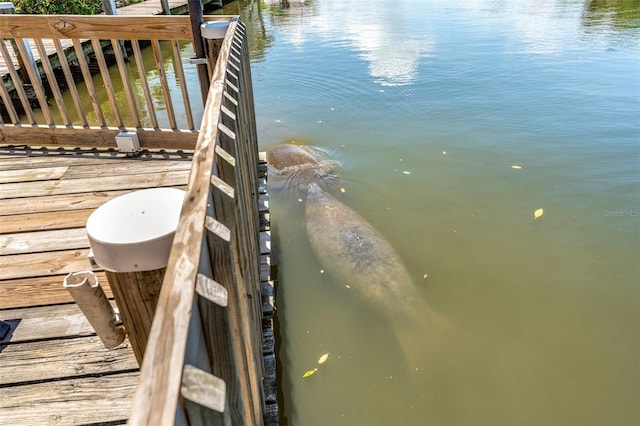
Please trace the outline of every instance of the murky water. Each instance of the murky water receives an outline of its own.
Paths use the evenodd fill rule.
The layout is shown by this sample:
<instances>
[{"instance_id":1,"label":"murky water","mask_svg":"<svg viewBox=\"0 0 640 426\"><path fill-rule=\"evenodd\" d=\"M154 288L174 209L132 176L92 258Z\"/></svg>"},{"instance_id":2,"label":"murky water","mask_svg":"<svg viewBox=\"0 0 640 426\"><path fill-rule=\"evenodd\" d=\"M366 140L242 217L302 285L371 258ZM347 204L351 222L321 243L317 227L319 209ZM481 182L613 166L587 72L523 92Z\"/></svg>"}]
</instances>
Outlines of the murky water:
<instances>
[{"instance_id":1,"label":"murky water","mask_svg":"<svg viewBox=\"0 0 640 426\"><path fill-rule=\"evenodd\" d=\"M458 327L453 335L432 337L428 328L415 337L416 348L429 345L430 354L418 371L406 367L398 342L384 315L353 295L346 282L338 282L317 262L306 237L302 203L271 194L271 208L279 267L278 312L280 316L283 412L290 425L640 425L640 80L640 2L624 1L373 0L366 2L311 0L279 2L230 3L225 13L240 13L251 30L255 97L261 147L291 140L320 147L341 163L345 192L340 199L365 217L395 247L429 306ZM321 353L331 353L326 364L316 364ZM305 379L303 373L316 367L319 371ZM536 209L543 209L543 216L534 221Z\"/></svg>"},{"instance_id":2,"label":"murky water","mask_svg":"<svg viewBox=\"0 0 640 426\"><path fill-rule=\"evenodd\" d=\"M364 216L396 249L428 307L454 324L449 334L427 328L416 333L412 349L427 354L418 369L407 367L405 354L386 315L355 296L349 282L338 282L313 254L306 235L303 203L271 193L273 236L279 270L278 303L283 424L296 425L640 425L640 117L640 2L636 0L575 1L417 0L355 2L320 0L233 2L220 13L241 15L250 30L253 82L261 147L291 140L321 148L342 165L342 202ZM317 359L329 352L329 361L319 366ZM303 379L304 372L318 368L314 375ZM542 217L534 219L536 209L543 209Z\"/></svg>"}]
</instances>

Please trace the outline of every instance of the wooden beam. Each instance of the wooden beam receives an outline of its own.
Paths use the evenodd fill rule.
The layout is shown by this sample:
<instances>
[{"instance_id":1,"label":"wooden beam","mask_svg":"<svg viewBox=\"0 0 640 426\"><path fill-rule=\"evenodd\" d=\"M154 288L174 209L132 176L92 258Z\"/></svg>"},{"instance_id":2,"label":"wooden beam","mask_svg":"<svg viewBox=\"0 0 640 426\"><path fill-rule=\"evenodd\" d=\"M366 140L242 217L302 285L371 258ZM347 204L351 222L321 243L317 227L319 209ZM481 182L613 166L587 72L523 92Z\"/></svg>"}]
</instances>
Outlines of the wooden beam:
<instances>
[{"instance_id":1,"label":"wooden beam","mask_svg":"<svg viewBox=\"0 0 640 426\"><path fill-rule=\"evenodd\" d=\"M150 329L153 321L159 294L161 289L165 268L155 270L123 273L119 272L106 271L107 279L114 295L128 336L139 364L142 364L143 358L147 344Z\"/></svg>"},{"instance_id":2,"label":"wooden beam","mask_svg":"<svg viewBox=\"0 0 640 426\"><path fill-rule=\"evenodd\" d=\"M145 359L141 368L141 377L131 413L131 424L151 424L155 425L172 424L179 408L179 390L183 372L175 366L183 366L185 361L185 349L191 310L193 306L195 294L195 284L204 232L204 223L207 209L209 181L213 165L213 159L222 93L222 85L212 84L203 113L203 123L192 162L192 169L178 227L174 237L174 247L181 247L171 251L165 277L149 339ZM224 61L218 61L212 81L220 82L224 81ZM230 49L231 39L227 36L221 52L222 58L226 57ZM231 23L229 31L233 32L235 23Z\"/></svg>"},{"instance_id":3,"label":"wooden beam","mask_svg":"<svg viewBox=\"0 0 640 426\"><path fill-rule=\"evenodd\" d=\"M62 126L24 125L5 125L0 127L0 143L5 144L17 143L36 146L59 146L108 147L117 148L115 136L123 130L116 128L110 128L92 127L88 128L76 127L71 128ZM190 130L178 130L132 129L129 131L137 131L141 148L160 148L194 150L198 133Z\"/></svg>"},{"instance_id":4,"label":"wooden beam","mask_svg":"<svg viewBox=\"0 0 640 426\"><path fill-rule=\"evenodd\" d=\"M191 40L191 29L189 16L116 16L96 15L92 16L70 15L0 15L0 35L7 38L41 38L64 39L98 39L109 40L113 38L128 40L147 40L151 34L157 39L168 40Z\"/></svg>"}]
</instances>

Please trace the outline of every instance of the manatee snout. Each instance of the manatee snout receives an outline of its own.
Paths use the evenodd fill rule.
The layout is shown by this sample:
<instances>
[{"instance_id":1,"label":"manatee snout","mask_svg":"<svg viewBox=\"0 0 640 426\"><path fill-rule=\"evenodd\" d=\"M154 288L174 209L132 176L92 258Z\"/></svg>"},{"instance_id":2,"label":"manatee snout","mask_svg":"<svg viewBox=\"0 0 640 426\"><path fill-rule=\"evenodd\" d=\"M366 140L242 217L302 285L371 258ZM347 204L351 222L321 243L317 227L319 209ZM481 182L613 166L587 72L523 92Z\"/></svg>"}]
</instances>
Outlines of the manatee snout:
<instances>
[{"instance_id":1,"label":"manatee snout","mask_svg":"<svg viewBox=\"0 0 640 426\"><path fill-rule=\"evenodd\" d=\"M269 182L272 188L281 191L286 195L294 197L300 197L306 194L309 184L315 183L324 189L332 193L339 185L338 173L340 168L339 162L328 159L327 154L313 147L288 143L284 143L272 147L267 150L267 162L269 177Z\"/></svg>"}]
</instances>

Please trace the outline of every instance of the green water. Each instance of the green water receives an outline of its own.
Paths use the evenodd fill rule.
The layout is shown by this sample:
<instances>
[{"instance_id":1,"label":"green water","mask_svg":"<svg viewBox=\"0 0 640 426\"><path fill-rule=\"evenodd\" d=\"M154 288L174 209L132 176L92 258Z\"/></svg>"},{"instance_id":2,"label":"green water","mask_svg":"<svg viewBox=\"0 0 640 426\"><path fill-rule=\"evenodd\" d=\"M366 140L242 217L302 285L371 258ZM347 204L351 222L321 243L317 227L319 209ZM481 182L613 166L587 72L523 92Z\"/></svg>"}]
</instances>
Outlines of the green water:
<instances>
[{"instance_id":1,"label":"green water","mask_svg":"<svg viewBox=\"0 0 640 426\"><path fill-rule=\"evenodd\" d=\"M416 0L360 2L317 0L313 1L230 3L224 12L241 14L252 35L252 70L261 148L292 139L319 147L342 164L343 200L376 227L399 253L426 303L457 326L457 334L427 339L430 329L415 337L417 347L429 342L431 355L418 372L407 369L394 333L382 313L367 305L319 264L307 241L302 203L271 194L274 247L279 269L278 304L283 424L297 425L640 425L640 1L458 1ZM330 360L319 367L316 359L328 351ZM304 371L319 368L312 377L303 378ZM543 209L543 216L534 220L536 209Z\"/></svg>"}]
</instances>

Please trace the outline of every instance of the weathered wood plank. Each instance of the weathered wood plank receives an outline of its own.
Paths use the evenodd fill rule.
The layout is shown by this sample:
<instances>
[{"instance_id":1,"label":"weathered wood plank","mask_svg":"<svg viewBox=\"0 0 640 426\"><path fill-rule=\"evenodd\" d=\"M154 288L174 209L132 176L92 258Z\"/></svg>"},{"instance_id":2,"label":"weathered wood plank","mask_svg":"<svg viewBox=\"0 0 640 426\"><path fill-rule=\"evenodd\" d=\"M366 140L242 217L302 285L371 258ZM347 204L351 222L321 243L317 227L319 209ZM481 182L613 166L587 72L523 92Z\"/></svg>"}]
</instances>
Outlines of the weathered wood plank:
<instances>
[{"instance_id":1,"label":"weathered wood plank","mask_svg":"<svg viewBox=\"0 0 640 426\"><path fill-rule=\"evenodd\" d=\"M29 254L24 254L0 256L0 280L34 277L56 274L68 274L68 273L91 269L91 265L87 256L90 250L86 249Z\"/></svg>"},{"instance_id":2,"label":"weathered wood plank","mask_svg":"<svg viewBox=\"0 0 640 426\"><path fill-rule=\"evenodd\" d=\"M0 309L14 309L32 306L41 306L57 304L69 303L73 302L73 299L67 290L62 285L65 275L50 275L50 276L27 278L22 278L0 281ZM96 275L107 297L111 298L112 294L104 272L96 272Z\"/></svg>"},{"instance_id":3,"label":"weathered wood plank","mask_svg":"<svg viewBox=\"0 0 640 426\"><path fill-rule=\"evenodd\" d=\"M111 350L105 348L97 336L67 339L63 341L55 340L5 345L0 353L0 386L29 382L44 381L60 378L69 378L77 376L105 374L129 370L134 370L138 368L130 343L126 341L121 345Z\"/></svg>"},{"instance_id":4,"label":"weathered wood plank","mask_svg":"<svg viewBox=\"0 0 640 426\"><path fill-rule=\"evenodd\" d=\"M59 179L67 171L68 167L48 167L46 168L37 168L18 170L0 171L0 183L20 182L39 181L55 179Z\"/></svg>"},{"instance_id":5,"label":"weathered wood plank","mask_svg":"<svg viewBox=\"0 0 640 426\"><path fill-rule=\"evenodd\" d=\"M61 250L76 249L89 247L89 243L86 231L84 227L81 228L34 232L4 234L0 235L0 255L35 253Z\"/></svg>"},{"instance_id":6,"label":"weathered wood plank","mask_svg":"<svg viewBox=\"0 0 640 426\"><path fill-rule=\"evenodd\" d=\"M159 40L190 40L192 32L189 18L184 16L158 16L154 17L144 16L86 16L74 15L70 16L62 15L21 15L17 16L4 15L0 17L0 27L9 30L1 35L17 38L90 39L100 39L109 40L113 38L132 40L148 39L150 33Z\"/></svg>"},{"instance_id":7,"label":"weathered wood plank","mask_svg":"<svg viewBox=\"0 0 640 426\"><path fill-rule=\"evenodd\" d=\"M19 386L3 389L0 401L0 424L29 425L61 425L94 424L104 422L114 423L118 421L124 422L128 418L132 399L139 376L138 372L130 372L121 374L98 377L88 377L52 382Z\"/></svg>"},{"instance_id":8,"label":"weathered wood plank","mask_svg":"<svg viewBox=\"0 0 640 426\"><path fill-rule=\"evenodd\" d=\"M0 221L0 234L16 233L32 231L64 229L73 228L84 227L89 216L95 209L80 209L67 211L61 214L60 212L49 212L11 215L2 217Z\"/></svg>"},{"instance_id":9,"label":"weathered wood plank","mask_svg":"<svg viewBox=\"0 0 640 426\"><path fill-rule=\"evenodd\" d=\"M40 196L50 195L73 194L88 192L97 192L114 190L135 189L169 186L174 186L184 184L189 174L187 170L176 171L156 174L131 175L128 179L122 179L117 176L108 178L100 177L77 179L68 179L56 181L17 183L0 184L0 199L5 199Z\"/></svg>"},{"instance_id":10,"label":"weathered wood plank","mask_svg":"<svg viewBox=\"0 0 640 426\"><path fill-rule=\"evenodd\" d=\"M100 191L67 195L47 196L7 199L0 202L0 216L13 215L20 214L26 212L34 213L51 212L60 212L79 209L92 209L98 207L107 201L118 196L131 192L133 190L123 190L119 191ZM3 218L0 223L5 219Z\"/></svg>"},{"instance_id":11,"label":"weathered wood plank","mask_svg":"<svg viewBox=\"0 0 640 426\"><path fill-rule=\"evenodd\" d=\"M103 163L99 165L83 166L77 165L69 167L67 172L62 177L62 179L73 179L103 176L119 176L150 173L161 173L173 171L179 171L190 170L190 161L176 161L164 160L162 161L128 162L117 164Z\"/></svg>"},{"instance_id":12,"label":"weathered wood plank","mask_svg":"<svg viewBox=\"0 0 640 426\"><path fill-rule=\"evenodd\" d=\"M75 337L96 335L94 331L76 304L69 304L12 309L0 311L1 319L11 323L20 320L10 335L5 337L0 343L12 342L17 343L34 340L53 339L63 337Z\"/></svg>"},{"instance_id":13,"label":"weathered wood plank","mask_svg":"<svg viewBox=\"0 0 640 426\"><path fill-rule=\"evenodd\" d=\"M131 413L131 423L160 425L172 423L179 408L179 390L181 383L182 372L178 366L184 365L189 322L195 294L195 284L203 238L209 191L208 191L213 161L218 121L222 95L222 87L218 84L212 84L203 113L203 122L192 164L192 171L189 177L188 190L180 217L180 221L174 237L174 248L180 246L180 250L172 249L150 334L144 362L141 369L141 377ZM225 67L223 61L218 61L211 80L218 83L224 81ZM226 58L231 47L231 40L228 36L222 46L221 58ZM232 22L228 31L233 32L237 24Z\"/></svg>"},{"instance_id":14,"label":"weathered wood plank","mask_svg":"<svg viewBox=\"0 0 640 426\"><path fill-rule=\"evenodd\" d=\"M22 144L38 146L46 145L51 146L111 147L116 148L115 136L122 131L118 128L110 128L94 127L86 128L76 127L70 128L59 126L4 125L0 127L0 143L9 144L18 141ZM159 148L192 150L195 146L197 132L189 130L151 129L145 129L137 132L141 148ZM31 15L20 15L21 17Z\"/></svg>"},{"instance_id":15,"label":"weathered wood plank","mask_svg":"<svg viewBox=\"0 0 640 426\"><path fill-rule=\"evenodd\" d=\"M124 162L130 162L133 160L125 158L123 153L120 157L106 153L93 156L88 153L84 156L71 154L67 155L57 154L26 155L12 154L0 155L0 170L20 170L43 167L54 167L78 165L85 165L89 166L93 165L112 164L120 164Z\"/></svg>"}]
</instances>

